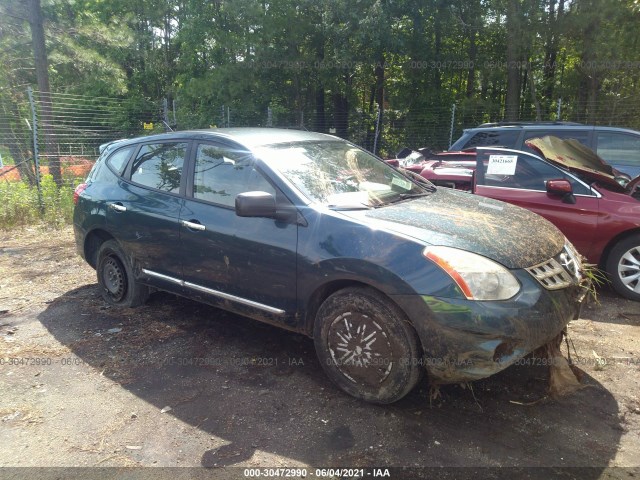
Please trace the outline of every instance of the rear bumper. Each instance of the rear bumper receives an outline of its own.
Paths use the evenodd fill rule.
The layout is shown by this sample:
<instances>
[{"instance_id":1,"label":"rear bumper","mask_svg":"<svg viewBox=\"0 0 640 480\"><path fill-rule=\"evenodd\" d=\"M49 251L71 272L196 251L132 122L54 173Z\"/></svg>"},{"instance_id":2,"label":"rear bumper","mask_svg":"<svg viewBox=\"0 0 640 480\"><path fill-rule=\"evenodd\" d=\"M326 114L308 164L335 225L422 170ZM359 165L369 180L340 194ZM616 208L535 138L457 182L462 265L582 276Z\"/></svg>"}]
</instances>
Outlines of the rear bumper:
<instances>
[{"instance_id":1,"label":"rear bumper","mask_svg":"<svg viewBox=\"0 0 640 480\"><path fill-rule=\"evenodd\" d=\"M75 241L76 248L76 252L86 261L84 247L84 242L86 233L82 227L74 223L73 225Z\"/></svg>"},{"instance_id":2,"label":"rear bumper","mask_svg":"<svg viewBox=\"0 0 640 480\"><path fill-rule=\"evenodd\" d=\"M488 377L510 366L539 347L549 342L561 332L572 319L578 318L585 291L582 287L576 286L554 291L544 290L525 272L518 276L523 286L521 292L513 299L505 301L484 302L416 295L398 296L392 297L409 316L421 340L424 356L420 361L425 367L432 382L438 384L467 382Z\"/></svg>"}]
</instances>

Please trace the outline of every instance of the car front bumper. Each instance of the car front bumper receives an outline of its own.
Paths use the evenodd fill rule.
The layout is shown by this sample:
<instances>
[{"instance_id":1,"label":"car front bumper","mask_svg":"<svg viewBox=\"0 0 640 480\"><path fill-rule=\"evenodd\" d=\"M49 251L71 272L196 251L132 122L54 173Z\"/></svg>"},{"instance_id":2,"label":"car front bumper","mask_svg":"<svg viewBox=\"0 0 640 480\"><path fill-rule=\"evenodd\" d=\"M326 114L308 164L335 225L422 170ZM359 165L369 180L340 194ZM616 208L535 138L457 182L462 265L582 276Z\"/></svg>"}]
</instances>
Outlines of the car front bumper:
<instances>
[{"instance_id":1,"label":"car front bumper","mask_svg":"<svg viewBox=\"0 0 640 480\"><path fill-rule=\"evenodd\" d=\"M392 297L408 315L421 341L423 348L423 356L419 361L426 369L433 384L463 383L488 377L508 367L558 336L572 319L578 318L587 289L583 286L574 285L560 290L545 290L526 272L522 271L517 275L523 286L519 294L512 299L504 301L474 301L423 295L401 295Z\"/></svg>"}]
</instances>

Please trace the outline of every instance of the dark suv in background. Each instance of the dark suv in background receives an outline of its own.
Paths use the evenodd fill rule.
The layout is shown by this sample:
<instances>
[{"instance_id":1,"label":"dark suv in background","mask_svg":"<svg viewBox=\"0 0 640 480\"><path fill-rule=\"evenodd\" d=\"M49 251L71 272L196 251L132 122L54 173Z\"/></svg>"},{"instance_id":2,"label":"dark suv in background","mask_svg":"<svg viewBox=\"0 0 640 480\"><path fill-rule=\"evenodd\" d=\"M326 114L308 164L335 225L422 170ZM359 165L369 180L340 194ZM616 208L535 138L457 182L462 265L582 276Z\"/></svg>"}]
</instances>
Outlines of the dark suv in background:
<instances>
[{"instance_id":1,"label":"dark suv in background","mask_svg":"<svg viewBox=\"0 0 640 480\"><path fill-rule=\"evenodd\" d=\"M533 138L551 135L563 139L574 139L595 151L599 156L616 169L633 177L640 175L640 132L628 129L612 127L592 126L569 122L501 122L483 124L476 128L465 129L462 136L448 149L454 151L487 146L511 148L536 153L526 145L526 141Z\"/></svg>"}]
</instances>

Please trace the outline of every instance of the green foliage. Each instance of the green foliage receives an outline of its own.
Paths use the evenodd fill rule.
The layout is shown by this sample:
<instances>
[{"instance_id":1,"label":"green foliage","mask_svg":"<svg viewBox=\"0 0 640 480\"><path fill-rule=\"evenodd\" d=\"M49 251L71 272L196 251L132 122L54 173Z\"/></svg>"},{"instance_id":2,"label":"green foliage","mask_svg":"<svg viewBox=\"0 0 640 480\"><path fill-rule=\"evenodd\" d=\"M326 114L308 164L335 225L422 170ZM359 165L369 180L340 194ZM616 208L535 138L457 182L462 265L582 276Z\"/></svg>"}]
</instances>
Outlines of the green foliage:
<instances>
[{"instance_id":1,"label":"green foliage","mask_svg":"<svg viewBox=\"0 0 640 480\"><path fill-rule=\"evenodd\" d=\"M0 156L4 165L9 165L14 163L14 161L12 157L8 148L4 146L0 145Z\"/></svg>"},{"instance_id":2,"label":"green foliage","mask_svg":"<svg viewBox=\"0 0 640 480\"><path fill-rule=\"evenodd\" d=\"M3 201L0 205L0 229L7 230L18 227L42 223L50 227L59 228L71 222L73 214L73 188L66 186L58 187L50 175L46 175L41 179L42 199L42 209L40 206L37 187L30 187L24 182L8 182L0 183L0 197Z\"/></svg>"},{"instance_id":3,"label":"green foliage","mask_svg":"<svg viewBox=\"0 0 640 480\"><path fill-rule=\"evenodd\" d=\"M217 0L209 3L196 0L48 0L43 2L52 91L96 97L117 97L123 101L110 120L128 135L140 134L143 121L158 123L159 99L177 100L178 128L206 128L212 125L266 125L268 107L272 111L272 126L299 126L326 131L333 130L371 148L378 107L382 109L384 125L381 146L388 153L401 144L447 148L452 103L458 106L454 133L482 122L504 119L509 59L515 64L517 82L511 75L510 92L515 88L518 118L553 120L562 98L562 119L640 128L637 106L640 90L640 10L637 0L604 1L588 0L470 0L464 3L439 0L275 0L268 2L252 0ZM5 0L0 7L0 44L0 98L34 83L28 24L21 0ZM230 108L230 120L222 109Z\"/></svg>"},{"instance_id":4,"label":"green foliage","mask_svg":"<svg viewBox=\"0 0 640 480\"><path fill-rule=\"evenodd\" d=\"M4 230L8 230L17 226L23 226L32 224L38 221L39 214L37 190L22 182L2 182L0 185L0 196L3 200L0 204L0 229Z\"/></svg>"},{"instance_id":5,"label":"green foliage","mask_svg":"<svg viewBox=\"0 0 640 480\"><path fill-rule=\"evenodd\" d=\"M65 185L58 187L55 183L50 175L45 175L41 180L42 197L43 207L42 218L46 224L52 227L58 228L72 221L73 211L74 206L73 201L73 188Z\"/></svg>"}]
</instances>

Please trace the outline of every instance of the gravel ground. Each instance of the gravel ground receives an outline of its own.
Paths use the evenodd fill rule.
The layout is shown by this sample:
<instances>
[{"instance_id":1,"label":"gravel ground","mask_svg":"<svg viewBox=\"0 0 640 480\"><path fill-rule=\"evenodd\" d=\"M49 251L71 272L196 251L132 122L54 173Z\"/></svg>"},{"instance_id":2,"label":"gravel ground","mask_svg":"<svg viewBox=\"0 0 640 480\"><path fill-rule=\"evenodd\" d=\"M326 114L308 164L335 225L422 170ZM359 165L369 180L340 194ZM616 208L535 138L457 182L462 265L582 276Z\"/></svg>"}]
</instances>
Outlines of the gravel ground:
<instances>
[{"instance_id":1,"label":"gravel ground","mask_svg":"<svg viewBox=\"0 0 640 480\"><path fill-rule=\"evenodd\" d=\"M364 477L375 475L374 467L390 468L392 478L485 476L543 478L638 478L640 470L640 305L601 290L598 305L592 302L570 326L571 354L584 373L582 390L556 401L546 397L547 369L534 365L519 365L469 387L445 386L434 399L426 382L404 399L390 406L373 406L347 396L331 384L320 368L310 339L175 296L157 292L143 308L120 310L107 307L96 290L95 272L75 254L72 230L50 231L34 228L0 234L0 465L2 478L39 477L43 478L146 476L174 478L247 478L250 469L287 468L306 469L307 477L330 475L315 468L365 468ZM8 467L61 467L57 469L24 469ZM298 479L304 471L286 471ZM199 467L142 469L137 467Z\"/></svg>"}]
</instances>

